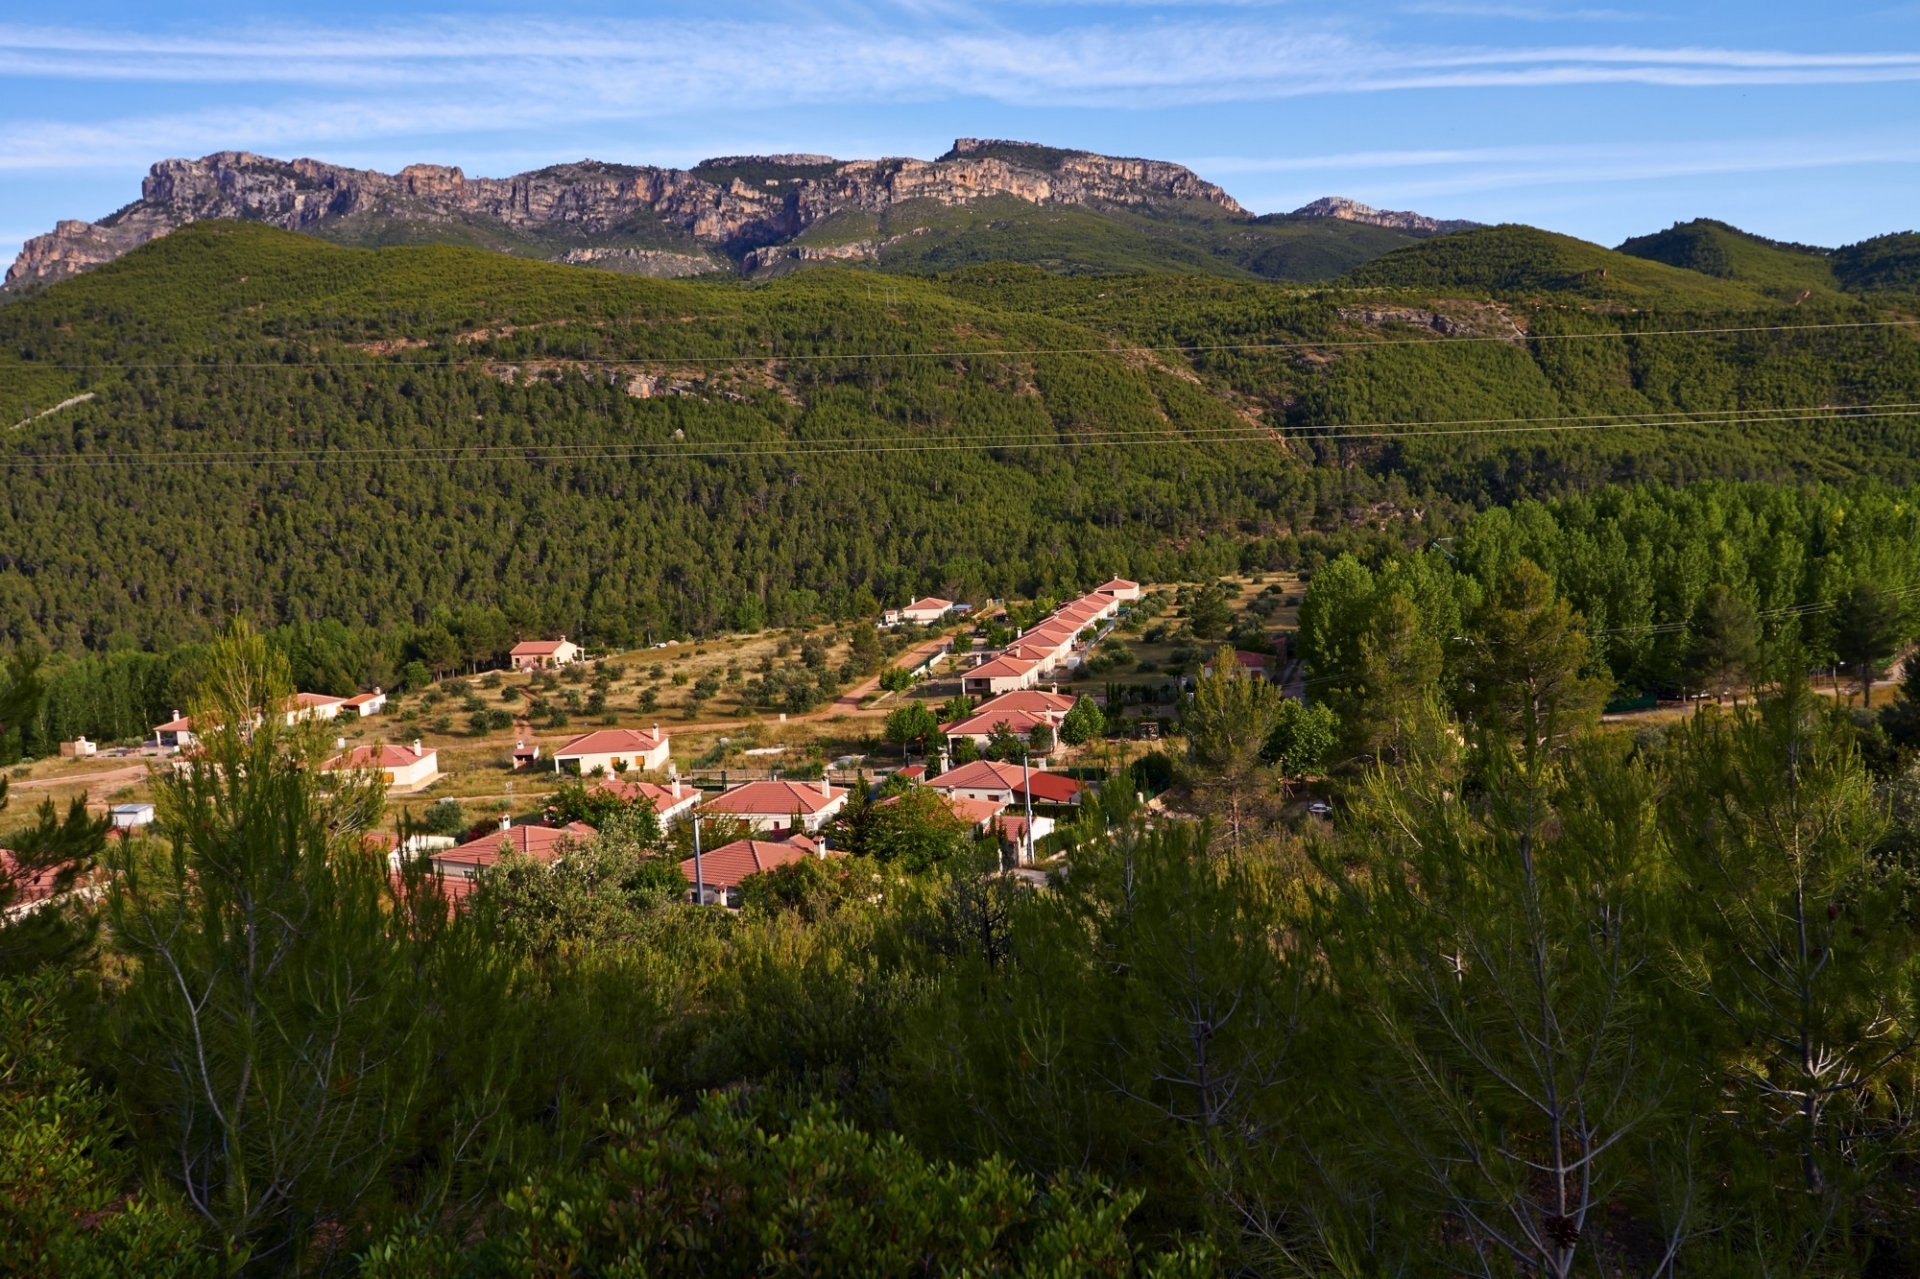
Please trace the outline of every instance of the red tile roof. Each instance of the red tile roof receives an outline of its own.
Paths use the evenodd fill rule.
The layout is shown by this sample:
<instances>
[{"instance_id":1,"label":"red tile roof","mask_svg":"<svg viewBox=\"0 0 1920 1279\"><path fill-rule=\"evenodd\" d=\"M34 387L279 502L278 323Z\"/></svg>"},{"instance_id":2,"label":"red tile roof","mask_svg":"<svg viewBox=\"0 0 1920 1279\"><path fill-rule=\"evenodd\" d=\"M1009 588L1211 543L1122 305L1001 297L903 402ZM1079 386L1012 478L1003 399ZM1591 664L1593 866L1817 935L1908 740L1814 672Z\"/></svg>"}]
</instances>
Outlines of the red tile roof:
<instances>
[{"instance_id":1,"label":"red tile roof","mask_svg":"<svg viewBox=\"0 0 1920 1279\"><path fill-rule=\"evenodd\" d=\"M611 778L603 781L595 789L612 795L627 802L648 801L657 813L665 813L678 806L698 801L701 792L695 787L683 784L679 795L675 797L671 787L648 782Z\"/></svg>"},{"instance_id":2,"label":"red tile roof","mask_svg":"<svg viewBox=\"0 0 1920 1279\"><path fill-rule=\"evenodd\" d=\"M1123 579L1115 578L1101 585L1095 591L1102 592L1113 590L1139 590L1139 583Z\"/></svg>"},{"instance_id":3,"label":"red tile roof","mask_svg":"<svg viewBox=\"0 0 1920 1279\"><path fill-rule=\"evenodd\" d=\"M704 802L702 812L712 814L786 817L797 811L808 814L820 811L847 794L844 789L830 787L824 795L819 784L784 781L757 781L743 784Z\"/></svg>"},{"instance_id":4,"label":"red tile roof","mask_svg":"<svg viewBox=\"0 0 1920 1279\"><path fill-rule=\"evenodd\" d=\"M954 601L933 597L916 600L901 611L921 611L929 609L950 609Z\"/></svg>"},{"instance_id":5,"label":"red tile roof","mask_svg":"<svg viewBox=\"0 0 1920 1279\"><path fill-rule=\"evenodd\" d=\"M1002 657L962 673L964 679L971 679L1016 676L1023 676L1035 669L1039 664L1032 660L1014 657Z\"/></svg>"},{"instance_id":6,"label":"red tile roof","mask_svg":"<svg viewBox=\"0 0 1920 1279\"><path fill-rule=\"evenodd\" d=\"M595 828L584 823L575 822L559 828L539 825L516 825L507 830L490 832L486 835L432 855L434 863L450 862L477 867L489 866L501 860L504 848L542 862L551 862L560 856L563 844L581 844L597 835Z\"/></svg>"},{"instance_id":7,"label":"red tile roof","mask_svg":"<svg viewBox=\"0 0 1920 1279\"><path fill-rule=\"evenodd\" d=\"M1062 714L1072 709L1077 699L1073 696L1036 689L1010 691L993 697L981 704L974 713L1022 711L1037 714L1052 712Z\"/></svg>"},{"instance_id":8,"label":"red tile roof","mask_svg":"<svg viewBox=\"0 0 1920 1279\"><path fill-rule=\"evenodd\" d=\"M425 758L436 755L435 751L422 749L416 746L381 745L361 745L341 755L329 759L321 766L326 770L374 768L383 769L408 767Z\"/></svg>"},{"instance_id":9,"label":"red tile roof","mask_svg":"<svg viewBox=\"0 0 1920 1279\"><path fill-rule=\"evenodd\" d=\"M47 900L56 892L58 879L70 863L25 869L11 850L0 849L0 879L12 881L13 895L6 907L13 909Z\"/></svg>"},{"instance_id":10,"label":"red tile roof","mask_svg":"<svg viewBox=\"0 0 1920 1279\"><path fill-rule=\"evenodd\" d=\"M929 784L939 790L976 789L1007 789L1017 796L1027 794L1040 802L1071 803L1078 795L1083 786L1076 780L1035 769L1028 772L1016 763L981 760L960 766L933 779Z\"/></svg>"},{"instance_id":11,"label":"red tile roof","mask_svg":"<svg viewBox=\"0 0 1920 1279\"><path fill-rule=\"evenodd\" d=\"M624 752L644 753L655 749L667 740L667 735L648 730L618 729L596 730L575 739L551 752L554 757L589 754L616 754Z\"/></svg>"},{"instance_id":12,"label":"red tile roof","mask_svg":"<svg viewBox=\"0 0 1920 1279\"><path fill-rule=\"evenodd\" d=\"M700 880L703 887L735 888L748 876L820 855L815 842L803 836L777 841L742 839L704 852L701 859ZM690 884L695 882L695 864L692 857L680 862L680 869ZM841 857L844 853L830 852L826 856Z\"/></svg>"},{"instance_id":13,"label":"red tile roof","mask_svg":"<svg viewBox=\"0 0 1920 1279\"><path fill-rule=\"evenodd\" d=\"M1010 731L1021 736L1026 736L1038 725L1053 726L1053 721L1045 715L1015 710L1004 711L996 710L979 712L965 719L941 726L941 733L950 736L977 736L990 735L1001 723L1005 723Z\"/></svg>"},{"instance_id":14,"label":"red tile roof","mask_svg":"<svg viewBox=\"0 0 1920 1279\"><path fill-rule=\"evenodd\" d=\"M511 656L551 655L557 652L561 645L569 642L563 637L559 640L547 641L523 641L515 645L510 651Z\"/></svg>"}]
</instances>

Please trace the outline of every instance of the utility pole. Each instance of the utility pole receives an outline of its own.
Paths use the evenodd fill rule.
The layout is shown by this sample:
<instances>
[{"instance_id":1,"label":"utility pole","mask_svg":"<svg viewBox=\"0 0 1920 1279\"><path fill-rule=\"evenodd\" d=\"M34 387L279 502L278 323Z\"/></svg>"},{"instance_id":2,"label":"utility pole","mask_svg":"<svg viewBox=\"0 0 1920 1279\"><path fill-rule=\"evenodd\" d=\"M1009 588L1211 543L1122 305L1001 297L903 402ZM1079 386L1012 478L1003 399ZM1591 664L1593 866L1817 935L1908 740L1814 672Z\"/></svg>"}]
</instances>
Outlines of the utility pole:
<instances>
[{"instance_id":1,"label":"utility pole","mask_svg":"<svg viewBox=\"0 0 1920 1279\"><path fill-rule=\"evenodd\" d=\"M1025 820L1025 828L1023 836L1025 856L1023 864L1029 866L1033 865L1034 855L1033 836L1032 832L1033 818L1030 783L1030 756L1023 751L1023 793Z\"/></svg>"},{"instance_id":2,"label":"utility pole","mask_svg":"<svg viewBox=\"0 0 1920 1279\"><path fill-rule=\"evenodd\" d=\"M692 819L693 842L695 870L695 900L697 905L704 905L704 885L702 869L702 856L700 830L700 817L696 814Z\"/></svg>"}]
</instances>

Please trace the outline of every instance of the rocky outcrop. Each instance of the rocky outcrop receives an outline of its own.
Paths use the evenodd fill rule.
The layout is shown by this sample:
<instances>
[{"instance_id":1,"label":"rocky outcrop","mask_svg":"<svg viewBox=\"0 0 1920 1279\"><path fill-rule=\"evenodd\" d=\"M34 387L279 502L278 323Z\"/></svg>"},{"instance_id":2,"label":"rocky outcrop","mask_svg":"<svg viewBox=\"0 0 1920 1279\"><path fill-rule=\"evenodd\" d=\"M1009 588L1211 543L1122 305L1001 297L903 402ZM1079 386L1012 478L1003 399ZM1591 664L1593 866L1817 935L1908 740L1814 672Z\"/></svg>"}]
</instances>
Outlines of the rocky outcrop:
<instances>
[{"instance_id":1,"label":"rocky outcrop","mask_svg":"<svg viewBox=\"0 0 1920 1279\"><path fill-rule=\"evenodd\" d=\"M589 247L570 250L557 260L568 264L588 266L659 278L680 278L729 269L730 263L702 255L683 254L660 250L616 247Z\"/></svg>"},{"instance_id":2,"label":"rocky outcrop","mask_svg":"<svg viewBox=\"0 0 1920 1279\"><path fill-rule=\"evenodd\" d=\"M1326 217L1413 232L1446 233L1475 228L1483 224L1467 220L1442 220L1407 211L1378 210L1356 201L1342 197L1324 197L1293 211L1293 217Z\"/></svg>"},{"instance_id":3,"label":"rocky outcrop","mask_svg":"<svg viewBox=\"0 0 1920 1279\"><path fill-rule=\"evenodd\" d=\"M97 223L69 221L28 242L6 277L7 286L56 280L111 260L182 224L212 218L259 221L307 233L343 219L491 223L532 238L565 236L576 244L554 250L552 259L669 275L712 269L698 253L578 247L577 241L658 224L744 264L758 249L786 245L809 226L847 210L878 213L910 200L954 205L1002 195L1037 204L1116 205L1205 203L1230 216L1249 216L1231 196L1178 164L961 138L941 160L894 159L842 162L816 155L726 157L703 162L695 171L581 161L499 179L467 177L458 167L412 164L394 175L305 160L284 161L237 150L153 165L139 200ZM843 251L803 250L770 255L768 260L846 255Z\"/></svg>"}]
</instances>

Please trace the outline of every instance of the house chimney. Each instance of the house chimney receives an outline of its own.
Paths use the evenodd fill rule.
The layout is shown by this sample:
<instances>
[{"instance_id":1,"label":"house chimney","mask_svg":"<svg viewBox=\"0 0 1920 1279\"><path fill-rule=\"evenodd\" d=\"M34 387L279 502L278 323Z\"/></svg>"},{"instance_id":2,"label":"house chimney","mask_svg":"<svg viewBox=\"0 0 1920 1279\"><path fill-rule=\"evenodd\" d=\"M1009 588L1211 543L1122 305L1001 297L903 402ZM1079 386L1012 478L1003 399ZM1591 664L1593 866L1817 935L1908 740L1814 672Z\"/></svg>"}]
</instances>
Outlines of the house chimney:
<instances>
[{"instance_id":1,"label":"house chimney","mask_svg":"<svg viewBox=\"0 0 1920 1279\"><path fill-rule=\"evenodd\" d=\"M175 721L179 720L182 717L180 712L177 708L172 711L171 719Z\"/></svg>"},{"instance_id":2,"label":"house chimney","mask_svg":"<svg viewBox=\"0 0 1920 1279\"><path fill-rule=\"evenodd\" d=\"M512 818L510 812L503 812L500 817L499 828L502 832L509 831L512 827Z\"/></svg>"},{"instance_id":3,"label":"house chimney","mask_svg":"<svg viewBox=\"0 0 1920 1279\"><path fill-rule=\"evenodd\" d=\"M820 780L820 792L823 798L831 798L831 789L830 784L823 769L823 774Z\"/></svg>"},{"instance_id":4,"label":"house chimney","mask_svg":"<svg viewBox=\"0 0 1920 1279\"><path fill-rule=\"evenodd\" d=\"M673 799L677 800L681 798L681 784L676 771L670 778L671 786L671 794Z\"/></svg>"},{"instance_id":5,"label":"house chimney","mask_svg":"<svg viewBox=\"0 0 1920 1279\"><path fill-rule=\"evenodd\" d=\"M383 695L383 690L381 686L376 686L374 690L373 689L375 696L379 696Z\"/></svg>"},{"instance_id":6,"label":"house chimney","mask_svg":"<svg viewBox=\"0 0 1920 1279\"><path fill-rule=\"evenodd\" d=\"M413 752L417 757L423 754L421 739L415 739L412 744L412 748Z\"/></svg>"}]
</instances>

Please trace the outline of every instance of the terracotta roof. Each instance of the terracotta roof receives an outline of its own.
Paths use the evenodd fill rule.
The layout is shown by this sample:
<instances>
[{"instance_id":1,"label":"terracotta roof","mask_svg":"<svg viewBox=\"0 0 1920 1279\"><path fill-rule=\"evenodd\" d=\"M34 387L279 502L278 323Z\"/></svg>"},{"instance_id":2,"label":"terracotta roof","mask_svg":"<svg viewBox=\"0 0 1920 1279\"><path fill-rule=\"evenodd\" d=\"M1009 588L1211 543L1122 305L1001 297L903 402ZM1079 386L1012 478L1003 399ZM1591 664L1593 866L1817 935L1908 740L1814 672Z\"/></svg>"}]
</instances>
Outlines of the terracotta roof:
<instances>
[{"instance_id":1,"label":"terracotta roof","mask_svg":"<svg viewBox=\"0 0 1920 1279\"><path fill-rule=\"evenodd\" d=\"M1020 764L981 760L960 766L932 780L929 784L939 790L976 789L1008 789L1016 795L1030 794L1033 799L1044 802L1071 803L1083 787L1077 780L1036 769L1027 774Z\"/></svg>"},{"instance_id":2,"label":"terracotta roof","mask_svg":"<svg viewBox=\"0 0 1920 1279\"><path fill-rule=\"evenodd\" d=\"M1037 667L1038 663L1029 659L1004 656L962 673L964 678L968 679L1026 675Z\"/></svg>"},{"instance_id":3,"label":"terracotta roof","mask_svg":"<svg viewBox=\"0 0 1920 1279\"><path fill-rule=\"evenodd\" d=\"M386 695L383 691L377 691L370 693L361 693L346 699L344 704L354 706L363 705L375 700L383 699Z\"/></svg>"},{"instance_id":4,"label":"terracotta roof","mask_svg":"<svg viewBox=\"0 0 1920 1279\"><path fill-rule=\"evenodd\" d=\"M704 852L700 860L700 880L703 887L734 888L751 875L820 855L814 841L801 837L777 841L742 839ZM695 859L689 858L680 863L680 870L691 885L695 880ZM825 856L842 857L844 853L830 852Z\"/></svg>"},{"instance_id":5,"label":"terracotta roof","mask_svg":"<svg viewBox=\"0 0 1920 1279\"><path fill-rule=\"evenodd\" d=\"M307 708L339 705L344 703L346 699L328 695L304 692L297 692L289 699L288 706Z\"/></svg>"},{"instance_id":6,"label":"terracotta roof","mask_svg":"<svg viewBox=\"0 0 1920 1279\"><path fill-rule=\"evenodd\" d=\"M1245 669L1264 671L1271 660L1267 655L1243 650L1235 650L1234 656L1238 664ZM1207 670L1213 668L1210 660L1207 664Z\"/></svg>"},{"instance_id":7,"label":"terracotta roof","mask_svg":"<svg viewBox=\"0 0 1920 1279\"><path fill-rule=\"evenodd\" d=\"M510 651L510 655L550 655L556 652L561 645L568 643L563 636L560 640L546 641L523 641L515 645Z\"/></svg>"},{"instance_id":8,"label":"terracotta roof","mask_svg":"<svg viewBox=\"0 0 1920 1279\"><path fill-rule=\"evenodd\" d=\"M952 607L954 601L933 597L917 600L905 607L902 611L921 611L929 609L937 609L944 610Z\"/></svg>"},{"instance_id":9,"label":"terracotta roof","mask_svg":"<svg viewBox=\"0 0 1920 1279\"><path fill-rule=\"evenodd\" d=\"M628 802L644 800L651 803L656 813L665 813L679 806L698 802L701 794L697 787L683 784L679 796L673 794L671 787L648 782L612 778L602 781L596 789Z\"/></svg>"},{"instance_id":10,"label":"terracotta roof","mask_svg":"<svg viewBox=\"0 0 1920 1279\"><path fill-rule=\"evenodd\" d=\"M54 895L59 877L67 868L70 863L34 868L23 868L12 850L0 849L0 877L12 882L14 893L7 905L11 909L47 900Z\"/></svg>"},{"instance_id":11,"label":"terracotta roof","mask_svg":"<svg viewBox=\"0 0 1920 1279\"><path fill-rule=\"evenodd\" d=\"M584 823L575 822L559 828L539 825L516 825L507 830L490 832L482 837L431 855L435 863L451 862L478 867L496 864L503 857L503 846L537 861L549 862L559 857L562 843L582 843L598 834L594 828Z\"/></svg>"},{"instance_id":12,"label":"terracotta roof","mask_svg":"<svg viewBox=\"0 0 1920 1279\"><path fill-rule=\"evenodd\" d=\"M949 736L958 735L978 736L991 734L999 724L1005 723L1010 731L1021 736L1028 735L1035 726L1044 725L1051 728L1054 722L1043 714L1015 710L979 712L962 720L941 726L941 732Z\"/></svg>"},{"instance_id":13,"label":"terracotta roof","mask_svg":"<svg viewBox=\"0 0 1920 1279\"><path fill-rule=\"evenodd\" d=\"M667 735L647 730L617 729L605 729L592 732L577 738L550 752L555 757L588 754L614 754L625 752L644 753L655 749L667 740Z\"/></svg>"},{"instance_id":14,"label":"terracotta roof","mask_svg":"<svg viewBox=\"0 0 1920 1279\"><path fill-rule=\"evenodd\" d=\"M423 750L416 746L403 746L382 744L358 746L347 752L327 760L321 767L326 770L373 768L404 768L437 755L435 750Z\"/></svg>"},{"instance_id":15,"label":"terracotta roof","mask_svg":"<svg viewBox=\"0 0 1920 1279\"><path fill-rule=\"evenodd\" d=\"M829 787L827 794L822 794L819 784L785 781L757 781L743 784L704 802L703 813L786 817L797 811L808 814L820 811L847 794L844 789Z\"/></svg>"},{"instance_id":16,"label":"terracotta roof","mask_svg":"<svg viewBox=\"0 0 1920 1279\"><path fill-rule=\"evenodd\" d=\"M156 726L156 731L177 731L190 730L193 722L191 716L182 716Z\"/></svg>"},{"instance_id":17,"label":"terracotta roof","mask_svg":"<svg viewBox=\"0 0 1920 1279\"><path fill-rule=\"evenodd\" d=\"M1124 590L1139 589L1139 583L1123 579L1115 578L1101 585L1095 591Z\"/></svg>"},{"instance_id":18,"label":"terracotta roof","mask_svg":"<svg viewBox=\"0 0 1920 1279\"><path fill-rule=\"evenodd\" d=\"M1002 712L1021 711L1038 714L1051 712L1063 714L1075 705L1077 699L1073 696L1036 689L1010 691L990 698L978 707L975 714L986 714L997 710Z\"/></svg>"}]
</instances>

